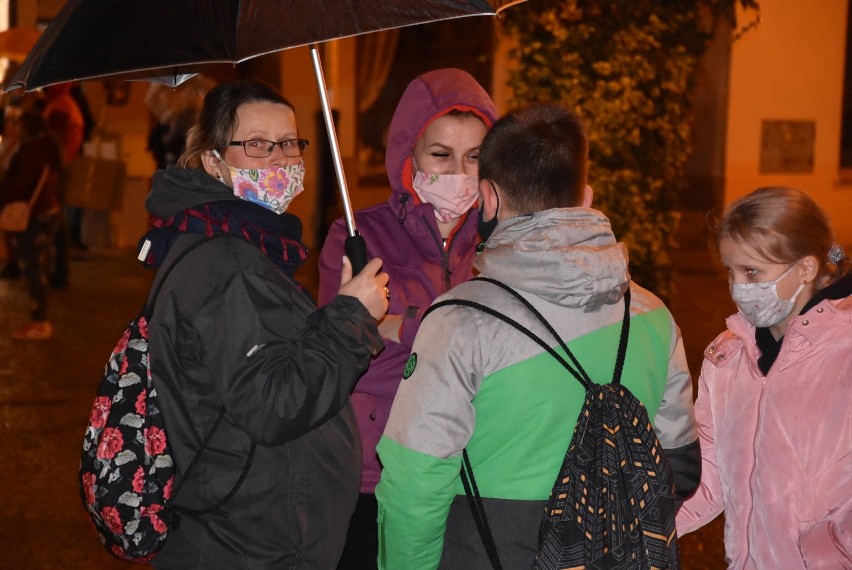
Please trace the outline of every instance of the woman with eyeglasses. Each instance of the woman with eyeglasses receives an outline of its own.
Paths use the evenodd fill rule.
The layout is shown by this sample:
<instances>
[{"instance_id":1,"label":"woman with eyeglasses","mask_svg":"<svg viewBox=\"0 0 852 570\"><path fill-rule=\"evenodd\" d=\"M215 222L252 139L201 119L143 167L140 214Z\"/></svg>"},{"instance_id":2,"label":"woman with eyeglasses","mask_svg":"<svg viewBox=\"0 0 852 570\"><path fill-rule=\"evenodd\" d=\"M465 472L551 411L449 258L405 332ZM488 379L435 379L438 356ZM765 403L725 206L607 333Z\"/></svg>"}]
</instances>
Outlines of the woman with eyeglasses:
<instances>
[{"instance_id":1,"label":"woman with eyeglasses","mask_svg":"<svg viewBox=\"0 0 852 570\"><path fill-rule=\"evenodd\" d=\"M152 562L155 568L334 568L342 550L348 521L358 495L360 452L355 418L347 398L354 384L382 343L376 323L386 312L386 274L380 272L381 260L374 259L355 277L347 260L339 258L341 276L335 298L319 311L292 275L307 255L299 219L286 211L290 201L302 191L305 168L302 155L308 141L300 139L293 107L277 90L259 81L219 85L206 95L198 121L188 134L186 151L177 165L156 173L147 203L155 227L142 238L140 257L150 267L169 266L181 253L201 240L215 236L186 255L164 282L149 324L151 368L178 473L185 473L223 407L226 413L172 503L180 507L200 510L224 499L244 473L244 480L224 506L207 514L182 513L178 527L170 529L164 548Z\"/></svg>"},{"instance_id":2,"label":"woman with eyeglasses","mask_svg":"<svg viewBox=\"0 0 852 570\"><path fill-rule=\"evenodd\" d=\"M377 568L377 505L374 491L382 470L375 449L383 431L423 314L436 297L474 276L472 266L477 242L478 155L481 142L497 115L494 103L474 78L463 70L449 68L426 72L410 82L397 105L389 127L385 161L391 192L387 201L355 213L356 225L366 241L368 256L384 259L384 269L389 275L390 307L378 327L386 345L357 384L352 399L362 439L363 463L360 495L339 569L344 570ZM338 260L344 251L346 229L341 219L332 225L320 256L320 307L334 299L335 282L341 278Z\"/></svg>"}]
</instances>

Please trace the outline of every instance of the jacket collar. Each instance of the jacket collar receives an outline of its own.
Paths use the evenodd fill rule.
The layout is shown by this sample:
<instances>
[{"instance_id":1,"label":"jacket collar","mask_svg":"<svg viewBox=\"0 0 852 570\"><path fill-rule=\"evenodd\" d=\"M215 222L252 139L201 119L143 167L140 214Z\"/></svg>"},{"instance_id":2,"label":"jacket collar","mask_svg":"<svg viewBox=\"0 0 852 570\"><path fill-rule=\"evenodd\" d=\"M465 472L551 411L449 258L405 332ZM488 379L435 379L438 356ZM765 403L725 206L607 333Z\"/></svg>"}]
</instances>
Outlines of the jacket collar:
<instances>
[{"instance_id":1,"label":"jacket collar","mask_svg":"<svg viewBox=\"0 0 852 570\"><path fill-rule=\"evenodd\" d=\"M502 220L486 243L482 252L474 262L474 267L483 274L497 279L512 287L534 294L560 306L581 309L587 312L599 310L604 304L615 304L620 300L629 283L628 263L626 245L618 242L612 232L608 218L599 211L586 208L559 208Z\"/></svg>"},{"instance_id":2,"label":"jacket collar","mask_svg":"<svg viewBox=\"0 0 852 570\"><path fill-rule=\"evenodd\" d=\"M852 299L847 296L840 299L824 298L804 314L797 315L789 324L781 351L772 370L782 370L793 364L811 356L822 346L848 340L852 333ZM722 367L736 354L741 350L745 350L750 359L756 362L761 353L755 340L755 327L738 313L727 318L726 322L728 329L714 340L705 351L704 356L717 367Z\"/></svg>"},{"instance_id":3,"label":"jacket collar","mask_svg":"<svg viewBox=\"0 0 852 570\"><path fill-rule=\"evenodd\" d=\"M417 243L422 245L423 251L430 252L434 251L440 253L442 249L440 232L435 215L434 207L430 204L413 200L408 194L394 191L388 199L388 205L395 214L398 223L405 226L407 231L418 238ZM478 240L477 227L476 205L469 210L461 217L461 221L451 233L448 240L452 248L458 247L473 248L472 241Z\"/></svg>"}]
</instances>

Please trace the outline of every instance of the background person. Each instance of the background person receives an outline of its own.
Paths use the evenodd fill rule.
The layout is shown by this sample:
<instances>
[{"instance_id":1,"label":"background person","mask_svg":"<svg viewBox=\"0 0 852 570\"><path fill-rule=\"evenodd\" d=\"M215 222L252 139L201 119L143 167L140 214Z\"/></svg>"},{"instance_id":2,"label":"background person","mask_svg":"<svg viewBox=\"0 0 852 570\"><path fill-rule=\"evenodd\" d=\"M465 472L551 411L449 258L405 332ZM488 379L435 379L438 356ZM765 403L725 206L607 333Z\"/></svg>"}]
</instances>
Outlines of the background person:
<instances>
[{"instance_id":1,"label":"background person","mask_svg":"<svg viewBox=\"0 0 852 570\"><path fill-rule=\"evenodd\" d=\"M22 112L33 110L40 112L43 107L43 95L37 91L23 93L7 94L1 99L4 103L2 121L2 139L0 139L0 180L2 180L9 168L12 158L20 147L19 128L19 117ZM0 273L0 279L18 279L21 275L11 235L7 233L0 232L6 254L5 265Z\"/></svg>"},{"instance_id":2,"label":"background person","mask_svg":"<svg viewBox=\"0 0 852 570\"><path fill-rule=\"evenodd\" d=\"M834 241L831 227L824 213L803 191L786 188L761 188L729 205L718 226L717 243L722 262L728 270L731 297L740 311L727 319L727 329L706 348L696 405L703 465L699 490L684 504L677 517L678 533L692 532L725 512L725 555L731 569L760 568L811 569L852 567L852 336L852 277L845 253Z\"/></svg>"},{"instance_id":3,"label":"background person","mask_svg":"<svg viewBox=\"0 0 852 570\"><path fill-rule=\"evenodd\" d=\"M377 447L384 469L375 493L379 502L380 568L441 568L469 570L491 568L459 477L463 449L467 449L499 556L505 568L531 568L537 550L539 530L546 503L564 459L586 392L545 350L502 321L468 307L443 307L422 321L384 434ZM593 191L586 185L588 142L580 118L561 106L541 105L510 113L495 123L480 147L479 170L483 217L498 224L473 266L483 275L504 282L532 304L566 342L593 380L606 384L612 378L624 309L623 293L629 287L632 295L630 334L621 382L644 404L673 468L677 496L684 497L693 490L699 464L690 377L680 333L669 311L657 297L629 280L625 244L617 242L603 213L590 208ZM470 280L437 299L465 299L496 308L543 338L551 338L529 310L493 284Z\"/></svg>"},{"instance_id":4,"label":"background person","mask_svg":"<svg viewBox=\"0 0 852 570\"><path fill-rule=\"evenodd\" d=\"M63 164L63 168L59 184L59 198L62 206L58 220L58 224L54 242L54 251L53 266L50 276L50 286L60 289L68 285L70 246L86 248L80 239L82 212L79 208L64 208L69 181L67 174L70 163L82 150L85 134L85 118L75 98L71 93L71 83L62 83L45 87L45 106L43 112L49 131L59 145Z\"/></svg>"},{"instance_id":5,"label":"background person","mask_svg":"<svg viewBox=\"0 0 852 570\"><path fill-rule=\"evenodd\" d=\"M378 272L382 260L374 259L353 279L349 263L344 263L337 297L319 311L292 276L306 256L299 219L285 211L291 199L303 189L304 164L301 156L307 142L300 139L293 107L276 89L259 82L223 84L206 94L197 125L191 130L180 166L156 172L147 204L155 226L144 238L147 265L168 265L176 255L201 237L223 232L235 236L205 243L181 262L164 285L149 324L153 372L178 469L185 470L223 405L228 412L174 503L196 509L216 503L229 492L243 470L251 443L258 444L247 477L235 496L220 510L204 515L185 514L152 565L157 568L334 568L343 548L347 523L356 502L360 468L357 426L347 398L355 382L381 344L376 321L386 313L386 274Z\"/></svg>"},{"instance_id":6,"label":"background person","mask_svg":"<svg viewBox=\"0 0 852 570\"><path fill-rule=\"evenodd\" d=\"M195 124L204 95L214 84L202 75L197 75L174 89L162 84L154 83L150 84L144 98L144 102L150 113L151 123L147 141L147 149L155 160L158 169L165 169L168 165L175 165L184 152L187 132Z\"/></svg>"},{"instance_id":7,"label":"background person","mask_svg":"<svg viewBox=\"0 0 852 570\"><path fill-rule=\"evenodd\" d=\"M477 240L475 205L478 194L477 162L480 145L488 127L496 120L496 108L484 89L467 73L458 69L443 69L427 72L413 80L404 92L391 121L385 162L392 192L387 202L356 212L356 225L367 243L368 257L380 257L388 274L391 295L388 315L378 325L386 347L371 363L368 370L357 383L352 398L362 440L363 466L359 502L349 528L346 547L339 568L356 569L376 568L378 541L376 526L377 507L374 492L381 470L375 448L383 430L422 315L436 297L473 276L472 266ZM333 300L340 281L340 262L347 233L342 218L332 226L321 253L319 302L321 306Z\"/></svg>"},{"instance_id":8,"label":"background person","mask_svg":"<svg viewBox=\"0 0 852 570\"><path fill-rule=\"evenodd\" d=\"M48 300L46 286L46 263L59 217L60 204L57 194L58 175L62 167L59 149L48 133L44 120L37 111L25 111L17 119L19 145L17 150L10 159L8 170L0 185L0 207L10 202L18 200L30 201L46 169L48 174L32 207L28 226L24 232L11 234L11 246L26 282L31 304L31 321L10 333L12 338L20 340L48 340L53 334L52 325L47 317Z\"/></svg>"},{"instance_id":9,"label":"background person","mask_svg":"<svg viewBox=\"0 0 852 570\"><path fill-rule=\"evenodd\" d=\"M0 137L0 181L4 178L13 157L20 147L19 128L19 118L22 111L20 105L9 102L3 107L2 128L2 137ZM3 248L6 253L5 265L0 272L0 279L18 279L21 273L10 234L0 230L0 237L3 241Z\"/></svg>"}]
</instances>

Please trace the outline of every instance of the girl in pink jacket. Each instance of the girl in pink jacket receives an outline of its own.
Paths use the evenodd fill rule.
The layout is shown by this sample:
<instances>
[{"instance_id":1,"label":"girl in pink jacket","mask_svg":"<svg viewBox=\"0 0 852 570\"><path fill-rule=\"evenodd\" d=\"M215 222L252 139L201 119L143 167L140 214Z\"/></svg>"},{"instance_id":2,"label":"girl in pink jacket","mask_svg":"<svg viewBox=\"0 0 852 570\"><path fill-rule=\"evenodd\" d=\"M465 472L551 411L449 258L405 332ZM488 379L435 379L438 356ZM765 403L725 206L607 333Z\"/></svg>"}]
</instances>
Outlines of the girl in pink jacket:
<instances>
[{"instance_id":1,"label":"girl in pink jacket","mask_svg":"<svg viewBox=\"0 0 852 570\"><path fill-rule=\"evenodd\" d=\"M676 519L679 535L694 531L724 512L726 559L731 569L829 569L852 568L852 299L852 276L844 250L834 242L830 225L821 209L803 192L786 188L761 188L730 205L718 226L717 244L722 262L728 270L731 296L740 311L727 319L728 330L715 339L706 350L695 407L702 453L702 472L699 490L683 505Z\"/></svg>"}]
</instances>

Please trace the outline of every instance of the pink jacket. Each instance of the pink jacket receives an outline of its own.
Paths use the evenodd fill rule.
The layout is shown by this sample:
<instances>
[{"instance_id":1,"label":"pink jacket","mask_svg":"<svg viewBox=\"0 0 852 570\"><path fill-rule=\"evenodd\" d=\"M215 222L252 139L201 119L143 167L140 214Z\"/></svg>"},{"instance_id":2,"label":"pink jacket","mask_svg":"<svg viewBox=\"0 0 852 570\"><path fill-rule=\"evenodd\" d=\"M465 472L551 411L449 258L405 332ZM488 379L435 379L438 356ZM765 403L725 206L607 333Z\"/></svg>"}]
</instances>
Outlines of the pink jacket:
<instances>
[{"instance_id":1,"label":"pink jacket","mask_svg":"<svg viewBox=\"0 0 852 570\"><path fill-rule=\"evenodd\" d=\"M767 376L763 376L756 363L760 353L754 341L754 328L739 313L727 319L728 330L715 339L706 350L695 407L702 453L702 475L699 490L684 504L677 517L678 534L692 532L725 511L725 554L730 569L833 569L852 568L852 297L823 301L789 324L780 352Z\"/></svg>"}]
</instances>

